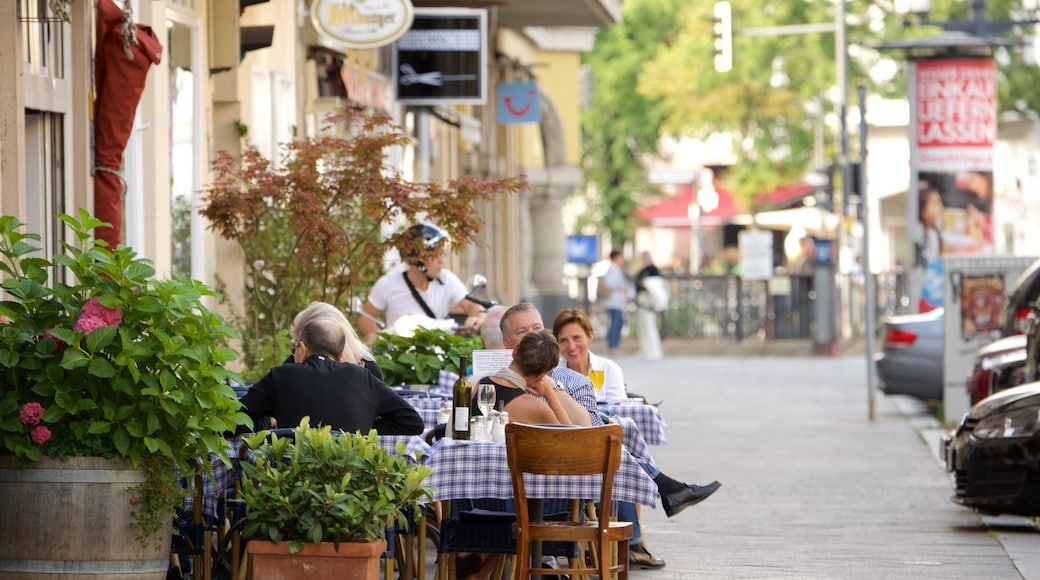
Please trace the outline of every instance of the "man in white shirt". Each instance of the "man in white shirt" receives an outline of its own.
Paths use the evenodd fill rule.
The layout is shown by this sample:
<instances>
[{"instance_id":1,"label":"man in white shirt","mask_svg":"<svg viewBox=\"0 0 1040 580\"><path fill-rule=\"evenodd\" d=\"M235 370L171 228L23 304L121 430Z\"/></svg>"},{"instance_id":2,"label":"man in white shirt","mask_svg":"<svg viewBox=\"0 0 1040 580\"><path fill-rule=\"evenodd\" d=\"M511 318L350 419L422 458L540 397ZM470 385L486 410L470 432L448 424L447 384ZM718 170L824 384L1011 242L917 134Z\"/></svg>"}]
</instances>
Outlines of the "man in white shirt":
<instances>
[{"instance_id":1,"label":"man in white shirt","mask_svg":"<svg viewBox=\"0 0 1040 580\"><path fill-rule=\"evenodd\" d=\"M430 224L418 224L409 228L409 238L417 245L402 248L402 254L408 262L406 270L397 269L382 276L372 288L358 320L358 326L369 346L374 342L380 330L380 319L384 319L386 328L392 332L395 323L401 316L409 314L436 320L444 320L454 306L468 315L463 328L469 332L478 332L486 310L480 305L465 299L468 293L466 286L455 274L443 267L443 246L448 237L444 231Z\"/></svg>"}]
</instances>

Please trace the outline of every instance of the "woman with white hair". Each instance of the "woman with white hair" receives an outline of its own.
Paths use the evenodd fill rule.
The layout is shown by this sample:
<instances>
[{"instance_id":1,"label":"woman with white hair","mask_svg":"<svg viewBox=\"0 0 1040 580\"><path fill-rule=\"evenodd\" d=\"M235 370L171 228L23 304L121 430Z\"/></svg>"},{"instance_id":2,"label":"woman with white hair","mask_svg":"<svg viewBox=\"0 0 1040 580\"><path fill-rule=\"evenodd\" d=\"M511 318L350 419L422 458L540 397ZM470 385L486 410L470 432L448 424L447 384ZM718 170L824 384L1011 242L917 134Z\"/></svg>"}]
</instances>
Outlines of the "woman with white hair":
<instances>
[{"instance_id":1,"label":"woman with white hair","mask_svg":"<svg viewBox=\"0 0 1040 580\"><path fill-rule=\"evenodd\" d=\"M312 321L321 319L330 320L343 328L346 340L339 363L344 362L366 367L376 378L383 380L382 370L375 361L372 350L365 342L361 341L358 334L340 309L328 303L316 301L311 303L296 315L290 328L290 337L294 346L299 340L299 331ZM286 362L292 362L292 355Z\"/></svg>"}]
</instances>

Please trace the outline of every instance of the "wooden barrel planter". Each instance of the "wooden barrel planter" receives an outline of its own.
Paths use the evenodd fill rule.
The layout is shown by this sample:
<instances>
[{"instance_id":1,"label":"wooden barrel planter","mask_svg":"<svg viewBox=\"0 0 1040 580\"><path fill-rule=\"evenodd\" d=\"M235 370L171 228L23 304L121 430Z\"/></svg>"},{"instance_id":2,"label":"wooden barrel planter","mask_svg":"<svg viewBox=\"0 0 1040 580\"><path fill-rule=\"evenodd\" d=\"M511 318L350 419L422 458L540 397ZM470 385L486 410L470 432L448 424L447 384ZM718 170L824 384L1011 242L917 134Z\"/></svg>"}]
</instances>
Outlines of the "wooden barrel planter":
<instances>
[{"instance_id":1,"label":"wooden barrel planter","mask_svg":"<svg viewBox=\"0 0 1040 580\"><path fill-rule=\"evenodd\" d=\"M60 461L46 458L24 469L13 456L0 456L0 514L4 515L0 528L0 577L9 580L96 580L103 578L122 580L164 580L170 563L170 530L141 543L136 539L137 531L131 524L133 506L128 488L143 483L145 475L143 470L133 468L129 461L82 458Z\"/></svg>"}]
</instances>

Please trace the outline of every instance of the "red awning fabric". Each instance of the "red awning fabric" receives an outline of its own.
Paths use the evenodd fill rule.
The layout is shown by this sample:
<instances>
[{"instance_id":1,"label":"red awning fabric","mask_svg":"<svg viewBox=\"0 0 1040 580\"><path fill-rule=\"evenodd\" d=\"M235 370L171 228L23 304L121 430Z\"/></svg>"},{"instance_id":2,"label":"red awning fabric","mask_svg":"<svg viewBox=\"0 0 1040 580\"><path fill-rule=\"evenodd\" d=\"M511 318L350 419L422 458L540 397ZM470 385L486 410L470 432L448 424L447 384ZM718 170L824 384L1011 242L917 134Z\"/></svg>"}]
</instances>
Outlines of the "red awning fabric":
<instances>
[{"instance_id":1,"label":"red awning fabric","mask_svg":"<svg viewBox=\"0 0 1040 580\"><path fill-rule=\"evenodd\" d=\"M814 187L803 182L779 187L771 191L758 193L754 195L755 205L764 210L779 209L785 209L795 206L802 206L801 199L814 192Z\"/></svg>"},{"instance_id":2,"label":"red awning fabric","mask_svg":"<svg viewBox=\"0 0 1040 580\"><path fill-rule=\"evenodd\" d=\"M695 198L695 187L691 185L680 185L675 187L675 193L666 197L659 199L655 205L641 207L637 213L640 218L648 222L652 227L673 228L683 228L688 229L690 225L689 207ZM702 213L699 220L700 226L717 227L743 211L737 203L730 192L722 189L715 189L718 196L718 206L711 211Z\"/></svg>"},{"instance_id":3,"label":"red awning fabric","mask_svg":"<svg viewBox=\"0 0 1040 580\"><path fill-rule=\"evenodd\" d=\"M95 104L95 134L94 214L99 220L112 224L112 228L98 228L95 233L98 239L104 239L113 250L121 241L122 211L124 189L123 180L119 172L123 163L123 154L131 133L137 106L143 92L149 67L160 64L163 48L151 27L138 24L134 25L135 42L125 46L122 24L125 12L110 0L101 0L98 6L95 70L97 93Z\"/></svg>"}]
</instances>

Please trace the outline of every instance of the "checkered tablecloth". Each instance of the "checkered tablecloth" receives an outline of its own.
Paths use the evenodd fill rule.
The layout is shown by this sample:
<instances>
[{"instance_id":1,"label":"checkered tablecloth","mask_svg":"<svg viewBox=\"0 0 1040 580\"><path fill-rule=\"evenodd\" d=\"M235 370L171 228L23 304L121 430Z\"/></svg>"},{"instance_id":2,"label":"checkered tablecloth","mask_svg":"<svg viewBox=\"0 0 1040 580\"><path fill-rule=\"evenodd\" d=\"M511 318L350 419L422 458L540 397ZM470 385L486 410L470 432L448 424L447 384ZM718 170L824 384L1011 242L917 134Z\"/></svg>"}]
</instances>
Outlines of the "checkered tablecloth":
<instances>
[{"instance_id":1,"label":"checkered tablecloth","mask_svg":"<svg viewBox=\"0 0 1040 580\"><path fill-rule=\"evenodd\" d=\"M440 404L443 399L439 398L414 397L405 398L416 410L422 419L426 427L430 428L436 425L439 411Z\"/></svg>"},{"instance_id":2,"label":"checkered tablecloth","mask_svg":"<svg viewBox=\"0 0 1040 580\"><path fill-rule=\"evenodd\" d=\"M632 419L638 426L647 443L651 445L664 446L668 444L667 435L668 427L662 416L659 408L655 405L648 405L641 402L627 402L623 403L602 403L598 406L602 412Z\"/></svg>"},{"instance_id":3,"label":"checkered tablecloth","mask_svg":"<svg viewBox=\"0 0 1040 580\"><path fill-rule=\"evenodd\" d=\"M425 482L435 488L434 501L471 498L492 498L507 499L512 497L512 487L504 444L483 441L477 442L442 439L434 444L423 464L433 469ZM527 494L533 498L566 498L589 499L599 496L601 481L599 476L554 477L550 476L527 476ZM658 492L656 484L636 462L627 451L623 451L621 466L614 479L613 499L655 507Z\"/></svg>"}]
</instances>

